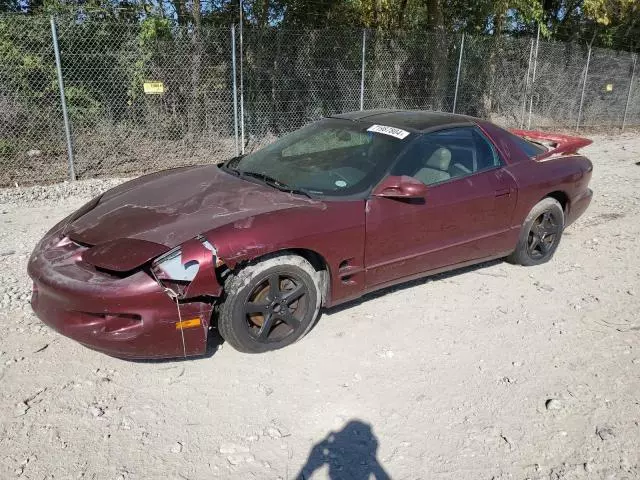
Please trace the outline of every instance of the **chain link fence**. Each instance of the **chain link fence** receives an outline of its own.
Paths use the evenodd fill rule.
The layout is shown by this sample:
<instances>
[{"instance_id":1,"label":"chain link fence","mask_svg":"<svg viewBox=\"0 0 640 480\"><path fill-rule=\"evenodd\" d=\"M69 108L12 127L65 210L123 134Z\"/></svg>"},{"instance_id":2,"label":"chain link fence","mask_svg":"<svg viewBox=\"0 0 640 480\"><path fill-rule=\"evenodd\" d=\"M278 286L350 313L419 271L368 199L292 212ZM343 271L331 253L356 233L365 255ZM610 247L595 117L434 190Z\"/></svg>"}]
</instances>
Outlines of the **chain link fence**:
<instances>
[{"instance_id":1,"label":"chain link fence","mask_svg":"<svg viewBox=\"0 0 640 480\"><path fill-rule=\"evenodd\" d=\"M0 17L0 185L11 185L15 182L31 182L65 179L67 174L67 160L59 92L56 80L55 64L49 18Z\"/></svg>"},{"instance_id":2,"label":"chain link fence","mask_svg":"<svg viewBox=\"0 0 640 480\"><path fill-rule=\"evenodd\" d=\"M628 99L634 61L634 56L626 52L613 51L599 48L592 48L587 77L582 113L585 119L581 119L580 125L600 127L614 127L622 124ZM638 111L638 104L634 106L634 112Z\"/></svg>"},{"instance_id":3,"label":"chain link fence","mask_svg":"<svg viewBox=\"0 0 640 480\"><path fill-rule=\"evenodd\" d=\"M134 175L154 170L196 163L202 163L227 156L235 151L233 133L234 124L231 61L231 38L229 29L209 29L198 32L172 28L161 20L152 20L142 24L127 25L108 23L60 23L58 30L66 95L72 127L76 169L79 178L103 174ZM145 95L145 83L157 90Z\"/></svg>"},{"instance_id":4,"label":"chain link fence","mask_svg":"<svg viewBox=\"0 0 640 480\"><path fill-rule=\"evenodd\" d=\"M243 34L243 55L244 127L247 134L245 142L249 151L285 133L289 132L323 116L359 108L361 76L361 47L362 30L320 31L289 31L278 29L245 28Z\"/></svg>"},{"instance_id":5,"label":"chain link fence","mask_svg":"<svg viewBox=\"0 0 640 480\"><path fill-rule=\"evenodd\" d=\"M151 18L135 23L57 18L57 35L75 171L77 178L113 175L133 176L175 166L221 161L243 151L250 151L315 119L335 113L363 108L398 108L449 111L487 118L507 127L578 129L588 127L620 128L640 124L640 87L635 54L530 38L472 36L419 31L299 30L200 26L182 29L163 19ZM4 15L0 19L0 185L56 182L69 178L69 160L50 18Z\"/></svg>"},{"instance_id":6,"label":"chain link fence","mask_svg":"<svg viewBox=\"0 0 640 480\"><path fill-rule=\"evenodd\" d=\"M369 36L369 42L365 46L365 63L364 108L392 108L452 111L454 97L460 35L452 35L448 36L426 32L381 32L372 31Z\"/></svg>"}]
</instances>

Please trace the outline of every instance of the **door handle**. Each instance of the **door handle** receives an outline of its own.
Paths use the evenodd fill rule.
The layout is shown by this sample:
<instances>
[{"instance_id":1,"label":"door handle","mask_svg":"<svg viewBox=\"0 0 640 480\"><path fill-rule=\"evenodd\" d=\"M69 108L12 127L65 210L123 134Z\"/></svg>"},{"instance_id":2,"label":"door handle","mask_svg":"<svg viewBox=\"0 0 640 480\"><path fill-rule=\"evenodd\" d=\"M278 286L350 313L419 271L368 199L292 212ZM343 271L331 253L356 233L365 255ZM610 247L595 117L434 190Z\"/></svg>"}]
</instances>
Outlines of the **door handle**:
<instances>
[{"instance_id":1,"label":"door handle","mask_svg":"<svg viewBox=\"0 0 640 480\"><path fill-rule=\"evenodd\" d=\"M511 189L502 189L500 190L496 190L495 195L495 197L509 197L511 194Z\"/></svg>"}]
</instances>

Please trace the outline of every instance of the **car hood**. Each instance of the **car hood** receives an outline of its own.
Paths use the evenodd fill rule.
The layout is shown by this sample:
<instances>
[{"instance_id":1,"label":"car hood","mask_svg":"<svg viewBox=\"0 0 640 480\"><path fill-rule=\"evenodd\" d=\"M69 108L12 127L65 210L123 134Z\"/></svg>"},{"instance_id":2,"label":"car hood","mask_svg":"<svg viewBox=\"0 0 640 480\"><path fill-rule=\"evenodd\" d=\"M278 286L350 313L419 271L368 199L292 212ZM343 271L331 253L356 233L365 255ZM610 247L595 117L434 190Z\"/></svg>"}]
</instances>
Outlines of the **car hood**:
<instances>
[{"instance_id":1,"label":"car hood","mask_svg":"<svg viewBox=\"0 0 640 480\"><path fill-rule=\"evenodd\" d=\"M65 232L72 240L93 246L125 239L135 239L131 244L142 245L149 242L172 248L199 234L227 224L245 220L257 215L292 208L325 208L323 203L308 198L279 191L268 186L254 183L224 172L215 165L207 165L175 169L144 176L121 185L105 193L95 207L66 226Z\"/></svg>"}]
</instances>

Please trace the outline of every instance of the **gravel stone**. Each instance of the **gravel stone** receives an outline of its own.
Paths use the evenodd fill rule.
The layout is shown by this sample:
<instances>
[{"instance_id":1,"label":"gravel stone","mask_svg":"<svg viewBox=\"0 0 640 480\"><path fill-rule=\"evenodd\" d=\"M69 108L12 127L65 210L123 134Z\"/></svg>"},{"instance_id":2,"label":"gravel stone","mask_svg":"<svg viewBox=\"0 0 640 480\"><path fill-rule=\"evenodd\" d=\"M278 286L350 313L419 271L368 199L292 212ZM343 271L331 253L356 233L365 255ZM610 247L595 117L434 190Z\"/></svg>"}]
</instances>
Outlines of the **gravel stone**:
<instances>
[{"instance_id":1,"label":"gravel stone","mask_svg":"<svg viewBox=\"0 0 640 480\"><path fill-rule=\"evenodd\" d=\"M104 413L105 413L103 408L97 406L93 406L89 408L89 413L94 417L100 417L104 415Z\"/></svg>"},{"instance_id":2,"label":"gravel stone","mask_svg":"<svg viewBox=\"0 0 640 480\"><path fill-rule=\"evenodd\" d=\"M606 441L615 438L616 434L615 436L614 430L610 427L604 426L600 426L596 428L596 434L602 441Z\"/></svg>"},{"instance_id":3,"label":"gravel stone","mask_svg":"<svg viewBox=\"0 0 640 480\"><path fill-rule=\"evenodd\" d=\"M265 431L265 435L269 436L269 437L274 439L283 437L281 432L278 428L271 426L273 427L268 427Z\"/></svg>"},{"instance_id":4,"label":"gravel stone","mask_svg":"<svg viewBox=\"0 0 640 480\"><path fill-rule=\"evenodd\" d=\"M559 410L563 408L563 405L561 401L557 399L551 398L552 399L547 399L545 403L545 406L547 410Z\"/></svg>"}]
</instances>

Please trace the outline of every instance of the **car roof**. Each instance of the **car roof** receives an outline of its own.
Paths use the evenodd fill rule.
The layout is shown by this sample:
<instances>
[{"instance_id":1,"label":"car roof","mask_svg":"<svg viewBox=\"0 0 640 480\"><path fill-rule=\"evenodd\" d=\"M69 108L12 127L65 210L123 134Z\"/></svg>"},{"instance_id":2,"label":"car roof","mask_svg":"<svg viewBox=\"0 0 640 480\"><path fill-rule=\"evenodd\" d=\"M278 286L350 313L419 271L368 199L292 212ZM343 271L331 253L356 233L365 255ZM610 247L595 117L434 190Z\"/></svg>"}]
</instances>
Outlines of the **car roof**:
<instances>
[{"instance_id":1,"label":"car roof","mask_svg":"<svg viewBox=\"0 0 640 480\"><path fill-rule=\"evenodd\" d=\"M356 121L364 121L369 123L380 124L413 131L419 131L434 130L454 125L464 125L475 124L477 119L468 116L449 113L417 110L379 109L347 112L330 116L330 117Z\"/></svg>"}]
</instances>

